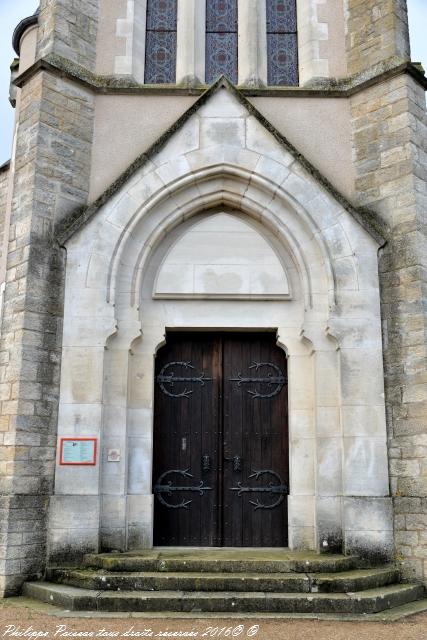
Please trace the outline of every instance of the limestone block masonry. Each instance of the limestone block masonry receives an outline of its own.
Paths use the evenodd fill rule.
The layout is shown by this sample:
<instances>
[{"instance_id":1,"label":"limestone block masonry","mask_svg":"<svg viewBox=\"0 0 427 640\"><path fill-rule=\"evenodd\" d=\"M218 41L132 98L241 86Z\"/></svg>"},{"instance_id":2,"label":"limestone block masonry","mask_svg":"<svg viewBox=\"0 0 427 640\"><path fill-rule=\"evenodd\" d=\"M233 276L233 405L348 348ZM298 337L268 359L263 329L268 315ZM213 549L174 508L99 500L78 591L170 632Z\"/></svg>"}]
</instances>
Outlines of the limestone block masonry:
<instances>
[{"instance_id":1,"label":"limestone block masonry","mask_svg":"<svg viewBox=\"0 0 427 640\"><path fill-rule=\"evenodd\" d=\"M3 253L5 230L6 217L7 205L8 189L9 185L9 175L10 163L7 163L0 168L0 265L3 259Z\"/></svg>"},{"instance_id":2,"label":"limestone block masonry","mask_svg":"<svg viewBox=\"0 0 427 640\"><path fill-rule=\"evenodd\" d=\"M393 57L404 59L410 59L407 10L406 0L343 0L346 13L346 31L348 70L350 75L364 71L377 64Z\"/></svg>"},{"instance_id":3,"label":"limestone block masonry","mask_svg":"<svg viewBox=\"0 0 427 640\"><path fill-rule=\"evenodd\" d=\"M427 498L426 456L427 452L426 416L427 412L427 342L427 320L425 311L427 263L426 240L426 208L427 200L426 179L427 141L424 91L414 82L403 75L372 88L352 99L351 104L353 122L357 196L360 203L376 209L388 223L392 231L390 241L380 256L380 271L383 325L385 352L385 375L389 431L390 472L395 506L395 526L397 550L404 561L405 574L425 580L427 576L427 543L425 534Z\"/></svg>"},{"instance_id":4,"label":"limestone block masonry","mask_svg":"<svg viewBox=\"0 0 427 640\"><path fill-rule=\"evenodd\" d=\"M356 553L371 560L399 559L405 576L427 584L427 226L425 78L409 61L406 0L297 0L301 87L266 87L266 56L263 2L241 0L239 90L222 79L204 92L204 16L199 0L178 0L177 85L144 87L145 0L40 0L36 59L17 80L16 125L10 169L0 167L0 232L7 250L0 342L0 596L17 594L26 579L41 576L49 563L79 559L87 551L152 547L154 497L151 485L154 359L168 329L273 330L288 359L290 450L289 538L291 548ZM81 468L59 466L57 442L63 436L97 437L100 448L97 466ZM185 248L224 224L237 238L216 235L208 256ZM241 261L227 263L225 271L233 286L220 282L224 267L216 257L233 250ZM95 169L116 153L120 158L100 178ZM114 139L102 154L102 138L109 135L107 123L114 125ZM313 113L323 120L321 136L313 136ZM123 452L116 463L108 462L108 448ZM313 164L326 138L320 173ZM168 276L179 264L183 278ZM283 135L302 143L298 151ZM258 258L246 255L250 242ZM108 179L114 183L98 198ZM149 120L156 118L155 136Z\"/></svg>"},{"instance_id":5,"label":"limestone block masonry","mask_svg":"<svg viewBox=\"0 0 427 640\"><path fill-rule=\"evenodd\" d=\"M1 435L3 443L1 465L1 518L0 593L8 595L17 591L26 575L39 575L44 571L46 552L46 514L53 485L62 329L64 252L52 239L53 226L64 216L86 201L89 188L90 157L93 122L93 95L76 85L46 73L39 73L22 88L15 159L15 169L0 348L1 406ZM84 2L84 13L75 16L66 2L41 2L41 50L50 47L64 55L82 51L79 29L83 40L91 39L88 35L87 10L90 3ZM80 62L90 65L95 51L88 48L88 58L78 57Z\"/></svg>"},{"instance_id":6,"label":"limestone block masonry","mask_svg":"<svg viewBox=\"0 0 427 640\"><path fill-rule=\"evenodd\" d=\"M359 203L377 211L390 227L390 241L380 253L380 272L388 427L391 486L394 497L396 550L406 576L427 581L427 478L426 467L427 445L427 318L425 306L427 290L427 228L426 224L427 198L427 131L424 90L409 77L402 75L368 89L351 99L354 156L356 172L356 197ZM406 18L405 2L394 2L394 11L388 17L384 14L372 25L365 53L375 63L378 59L380 38L390 46L395 39L395 53L407 54L407 41L402 32ZM356 69L362 58L355 58L358 47L351 41L349 52ZM368 19L368 15L359 10L351 24ZM390 27L386 31L380 24L386 18ZM383 3L370 3L376 6L379 12Z\"/></svg>"},{"instance_id":7,"label":"limestone block masonry","mask_svg":"<svg viewBox=\"0 0 427 640\"><path fill-rule=\"evenodd\" d=\"M38 57L43 57L50 54L55 54L80 65L90 70L95 70L97 52L96 47L99 12L99 0L53 0L40 0L40 9L38 43Z\"/></svg>"}]
</instances>

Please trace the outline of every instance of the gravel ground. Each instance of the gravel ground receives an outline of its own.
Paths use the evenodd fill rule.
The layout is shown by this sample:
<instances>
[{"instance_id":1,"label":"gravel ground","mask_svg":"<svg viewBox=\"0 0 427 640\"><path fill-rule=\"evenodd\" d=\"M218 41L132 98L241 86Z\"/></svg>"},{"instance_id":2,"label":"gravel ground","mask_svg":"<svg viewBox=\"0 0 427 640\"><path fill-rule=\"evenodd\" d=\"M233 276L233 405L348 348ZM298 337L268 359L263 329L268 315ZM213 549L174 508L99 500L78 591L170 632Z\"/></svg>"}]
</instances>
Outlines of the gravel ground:
<instances>
[{"instance_id":1,"label":"gravel ground","mask_svg":"<svg viewBox=\"0 0 427 640\"><path fill-rule=\"evenodd\" d=\"M149 637L219 638L233 637L230 633L223 635L210 631L215 628L234 629L234 637L244 638L253 637L261 640L427 640L427 613L421 614L407 618L402 621L386 624L379 622L353 622L302 620L240 620L236 618L231 620L209 619L200 620L193 619L179 620L165 617L154 619L147 618L69 617L61 617L58 610L55 615L50 615L43 611L16 605L8 600L0 604L0 638L22 639L47 638L51 639L84 638L115 638L119 639Z\"/></svg>"}]
</instances>

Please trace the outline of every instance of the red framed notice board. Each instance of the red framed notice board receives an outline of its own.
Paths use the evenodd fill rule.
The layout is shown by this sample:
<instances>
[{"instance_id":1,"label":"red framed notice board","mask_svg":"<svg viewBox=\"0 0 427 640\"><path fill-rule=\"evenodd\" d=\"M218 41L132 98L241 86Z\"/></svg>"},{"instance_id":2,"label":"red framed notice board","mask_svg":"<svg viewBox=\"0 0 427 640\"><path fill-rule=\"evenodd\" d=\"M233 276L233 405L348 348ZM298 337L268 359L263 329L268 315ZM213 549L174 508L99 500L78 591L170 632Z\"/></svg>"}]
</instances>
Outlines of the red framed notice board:
<instances>
[{"instance_id":1,"label":"red framed notice board","mask_svg":"<svg viewBox=\"0 0 427 640\"><path fill-rule=\"evenodd\" d=\"M97 438L60 438L60 454L59 465L87 465L92 466L96 465L97 447Z\"/></svg>"}]
</instances>

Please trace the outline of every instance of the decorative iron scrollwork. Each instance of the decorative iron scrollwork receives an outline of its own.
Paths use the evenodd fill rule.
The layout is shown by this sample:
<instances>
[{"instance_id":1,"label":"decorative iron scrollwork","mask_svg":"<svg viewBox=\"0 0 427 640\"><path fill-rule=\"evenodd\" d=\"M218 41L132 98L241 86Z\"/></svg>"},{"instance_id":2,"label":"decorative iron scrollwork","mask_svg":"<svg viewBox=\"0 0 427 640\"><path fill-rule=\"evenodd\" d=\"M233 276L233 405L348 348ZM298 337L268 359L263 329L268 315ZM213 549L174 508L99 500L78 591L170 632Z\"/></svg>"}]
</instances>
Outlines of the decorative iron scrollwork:
<instances>
[{"instance_id":1,"label":"decorative iron scrollwork","mask_svg":"<svg viewBox=\"0 0 427 640\"><path fill-rule=\"evenodd\" d=\"M242 482L238 482L238 486L230 489L232 491L236 491L238 496L241 497L243 493L252 493L259 492L277 495L278 493L278 497L272 504L263 504L258 498L254 501L249 502L253 505L255 511L259 509L273 509L279 506L284 500L285 496L288 492L288 488L282 481L281 477L275 472L271 470L260 470L252 473L249 477L249 479L254 478L257 480L261 477L268 474L277 480L278 484L271 482L266 486L250 487L252 486L242 486Z\"/></svg>"},{"instance_id":2,"label":"decorative iron scrollwork","mask_svg":"<svg viewBox=\"0 0 427 640\"><path fill-rule=\"evenodd\" d=\"M260 384L267 385L272 390L265 394L256 389L252 390L247 390L247 393L255 399L258 398L270 398L279 394L286 382L286 378L279 367L273 363L263 362L259 363L255 362L249 367L250 370L254 369L258 373L262 367L268 367L273 370L274 373L270 372L264 376L243 377L241 373L238 373L236 378L229 379L230 382L237 382L239 387L243 384Z\"/></svg>"},{"instance_id":3,"label":"decorative iron scrollwork","mask_svg":"<svg viewBox=\"0 0 427 640\"><path fill-rule=\"evenodd\" d=\"M174 492L197 492L201 496L203 496L205 491L210 491L213 487L204 486L204 481L200 481L199 485L191 486L175 486L171 480L164 482L167 477L175 474L185 478L193 478L194 476L189 473L189 469L184 470L171 470L167 471L161 475L153 489L153 491L162 505L170 509L188 509L193 500L184 500L177 504L168 503L163 496L172 496Z\"/></svg>"},{"instance_id":4,"label":"decorative iron scrollwork","mask_svg":"<svg viewBox=\"0 0 427 640\"><path fill-rule=\"evenodd\" d=\"M193 391L188 389L185 385L183 392L173 393L174 385L181 382L186 383L198 383L203 387L205 383L212 380L212 378L208 378L204 372L197 376L177 376L173 370L168 373L173 367L181 367L185 370L194 370L195 368L191 362L180 361L176 362L170 362L163 367L156 379L163 393L172 398L189 398Z\"/></svg>"}]
</instances>

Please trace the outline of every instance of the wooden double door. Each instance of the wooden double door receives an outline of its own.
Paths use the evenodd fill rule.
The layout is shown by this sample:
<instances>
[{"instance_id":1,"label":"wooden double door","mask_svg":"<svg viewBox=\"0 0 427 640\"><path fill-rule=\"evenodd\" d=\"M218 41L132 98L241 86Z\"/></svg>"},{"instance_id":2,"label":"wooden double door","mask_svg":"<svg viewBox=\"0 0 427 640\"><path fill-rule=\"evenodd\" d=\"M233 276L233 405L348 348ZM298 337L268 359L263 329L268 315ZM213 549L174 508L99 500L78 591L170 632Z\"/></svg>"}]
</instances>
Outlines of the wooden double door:
<instances>
[{"instance_id":1,"label":"wooden double door","mask_svg":"<svg viewBox=\"0 0 427 640\"><path fill-rule=\"evenodd\" d=\"M168 333L166 346L159 350L156 359L153 469L154 517L154 546L218 546L271 547L287 545L287 501L289 472L288 451L287 365L284 352L276 345L274 333L177 333Z\"/></svg>"}]
</instances>

